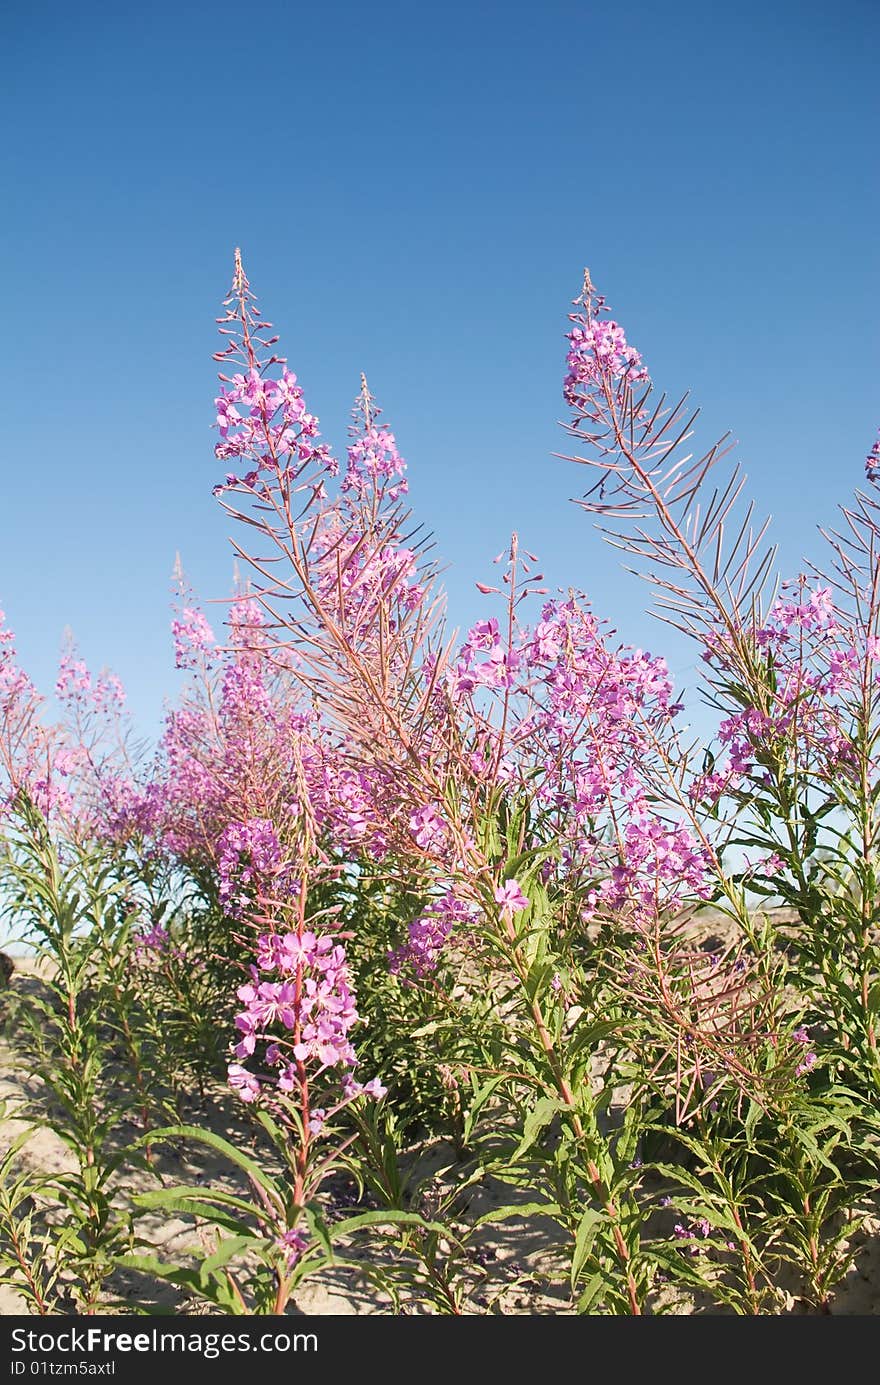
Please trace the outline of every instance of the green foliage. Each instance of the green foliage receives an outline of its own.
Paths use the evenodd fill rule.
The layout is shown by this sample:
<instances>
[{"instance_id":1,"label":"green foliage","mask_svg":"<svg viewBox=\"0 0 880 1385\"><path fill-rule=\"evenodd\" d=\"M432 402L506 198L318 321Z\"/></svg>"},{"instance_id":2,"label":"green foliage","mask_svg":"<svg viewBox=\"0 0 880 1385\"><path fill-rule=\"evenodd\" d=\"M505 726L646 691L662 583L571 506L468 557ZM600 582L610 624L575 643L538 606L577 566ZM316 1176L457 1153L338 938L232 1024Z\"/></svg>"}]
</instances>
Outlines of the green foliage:
<instances>
[{"instance_id":1,"label":"green foliage","mask_svg":"<svg viewBox=\"0 0 880 1385\"><path fill-rule=\"evenodd\" d=\"M362 1021L356 1040L365 1071L381 1073L390 1091L385 1103L348 1105L331 1124L331 1156L303 1189L293 1109L280 1123L267 1109L256 1112L252 1153L210 1129L211 1099L201 1104L205 1124L180 1124L177 1113L221 1071L234 1011L236 952L214 898L182 893L159 869L94 848L59 847L34 812L25 808L3 858L5 908L37 950L38 976L5 996L5 1029L41 1084L27 1117L50 1128L69 1152L69 1169L53 1175L30 1172L27 1131L16 1136L0 1167L0 1272L37 1314L112 1306L116 1273L136 1271L222 1313L283 1312L309 1278L343 1265L371 1278L394 1312L504 1312L519 1289L579 1314L664 1312L689 1295L723 1313L778 1313L796 1300L806 1311L831 1312L836 1288L852 1265L875 1183L879 1129L869 1095L875 1083L876 935L866 903L875 875L844 830L821 838L823 812L799 813L779 892L788 910L756 910L743 876L725 876L714 907L739 942L763 1028L743 1049L713 1048L673 949L660 954L669 1004L641 982L640 938L625 925L578 926L577 901L549 869L555 844L523 850L525 812L500 801L484 831L497 877L518 879L530 906L507 922L486 890L484 913L460 948L451 947L428 979L389 972L387 959L431 894L381 875L367 864L330 885L314 907L334 911L346 926ZM180 1144L208 1149L230 1172L222 1187L166 1178L160 1160ZM790 786L752 805L752 828L736 840L750 849L770 849ZM158 1254L140 1228L157 1213L192 1225L190 1246L170 1257ZM492 1260L485 1238L504 1236L529 1221L540 1228L538 1249L508 1266ZM355 1205L341 1216L325 1195L335 1170L353 1181ZM169 945L143 957L137 939L159 923ZM820 1056L800 1070L806 1047L793 1038L805 1023Z\"/></svg>"}]
</instances>

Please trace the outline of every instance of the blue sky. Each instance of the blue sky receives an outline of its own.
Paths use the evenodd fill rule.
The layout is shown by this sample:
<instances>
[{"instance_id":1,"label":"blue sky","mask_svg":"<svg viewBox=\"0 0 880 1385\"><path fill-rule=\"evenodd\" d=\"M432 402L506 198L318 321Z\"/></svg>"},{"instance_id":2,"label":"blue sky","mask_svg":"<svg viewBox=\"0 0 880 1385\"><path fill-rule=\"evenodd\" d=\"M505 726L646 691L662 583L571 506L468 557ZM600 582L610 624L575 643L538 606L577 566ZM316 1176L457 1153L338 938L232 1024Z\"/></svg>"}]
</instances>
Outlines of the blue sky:
<instances>
[{"instance_id":1,"label":"blue sky","mask_svg":"<svg viewBox=\"0 0 880 1385\"><path fill-rule=\"evenodd\" d=\"M29 671L44 685L51 682L64 627L71 626L89 663L110 665L125 681L138 726L152 732L175 681L168 632L168 582L176 550L204 598L225 596L231 577L228 525L211 497L214 320L237 245L328 440L340 446L362 368L410 465L411 501L446 557L452 617L465 625L480 610L473 587L514 528L541 557L550 584L583 587L630 641L663 652L682 681L693 680L694 653L644 616L645 593L572 504L582 473L551 455L559 449L565 318L586 263L660 385L702 404L701 442L733 429L759 506L773 513L786 571L816 547L815 529L862 479L862 460L879 424L877 307L880 276L875 64L880 16L874 0L651 4L564 3L264 4L33 4L6 14L3 58L3 392L0 595Z\"/></svg>"}]
</instances>

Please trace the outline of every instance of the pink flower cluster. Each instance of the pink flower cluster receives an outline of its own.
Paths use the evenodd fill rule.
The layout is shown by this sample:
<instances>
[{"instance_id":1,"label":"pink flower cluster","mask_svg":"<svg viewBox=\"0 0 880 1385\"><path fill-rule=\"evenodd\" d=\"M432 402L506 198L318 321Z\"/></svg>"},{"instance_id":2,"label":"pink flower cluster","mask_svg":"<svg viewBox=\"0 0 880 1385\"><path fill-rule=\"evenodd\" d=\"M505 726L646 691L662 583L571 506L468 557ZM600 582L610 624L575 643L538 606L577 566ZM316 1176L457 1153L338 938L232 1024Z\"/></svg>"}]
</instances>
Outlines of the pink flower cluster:
<instances>
[{"instance_id":1,"label":"pink flower cluster","mask_svg":"<svg viewBox=\"0 0 880 1385\"><path fill-rule=\"evenodd\" d=\"M697 844L691 832L682 826L668 826L656 818L637 816L625 828L620 864L613 867L610 877L601 887L600 896L607 907L617 910L629 904L634 907L637 918L652 917L662 912L680 910L688 898L705 899L711 895L711 862L705 849Z\"/></svg>"},{"instance_id":2,"label":"pink flower cluster","mask_svg":"<svg viewBox=\"0 0 880 1385\"><path fill-rule=\"evenodd\" d=\"M407 941L389 953L389 968L393 975L411 971L418 979L424 979L435 971L452 935L456 934L459 945L466 940L468 926L472 926L476 917L474 907L457 899L450 889L446 894L429 905L425 912L409 924Z\"/></svg>"},{"instance_id":3,"label":"pink flower cluster","mask_svg":"<svg viewBox=\"0 0 880 1385\"><path fill-rule=\"evenodd\" d=\"M227 827L256 818L282 821L287 814L296 812L295 772L298 759L315 763L316 751L309 738L316 714L302 710L301 691L287 670L267 658L264 615L255 601L237 596L231 603L229 619L231 649L210 654L203 622L185 621L197 643L186 639L183 662L191 674L180 704L168 713L155 765L141 804L141 823L157 851L171 855L187 868L216 868L217 845Z\"/></svg>"},{"instance_id":4,"label":"pink flower cluster","mask_svg":"<svg viewBox=\"0 0 880 1385\"><path fill-rule=\"evenodd\" d=\"M811 1041L808 1030L805 1026L801 1026L793 1032L792 1037L796 1043L802 1046L802 1055L799 1059L795 1069L796 1076L802 1076L812 1070L818 1060L818 1054L810 1047Z\"/></svg>"},{"instance_id":5,"label":"pink flower cluster","mask_svg":"<svg viewBox=\"0 0 880 1385\"><path fill-rule=\"evenodd\" d=\"M124 688L118 677L106 671L94 678L70 644L61 657L55 691L63 718L52 725L42 721L47 703L17 663L13 636L0 611L0 816L4 815L20 792L25 792L37 809L68 833L81 840L123 833L123 823L132 821L141 808L142 793L136 782L128 747Z\"/></svg>"},{"instance_id":6,"label":"pink flower cluster","mask_svg":"<svg viewBox=\"0 0 880 1385\"><path fill-rule=\"evenodd\" d=\"M370 421L363 433L347 448L347 468L340 487L342 492L351 494L359 501L364 501L373 493L381 491L388 500L393 501L408 492L405 478L406 464L398 451L394 434L384 425L378 427Z\"/></svg>"},{"instance_id":7,"label":"pink flower cluster","mask_svg":"<svg viewBox=\"0 0 880 1385\"><path fill-rule=\"evenodd\" d=\"M61 658L55 690L60 702L89 704L100 713L111 713L121 710L125 703L125 692L120 679L111 673L105 673L93 680L85 663L68 651Z\"/></svg>"},{"instance_id":8,"label":"pink flower cluster","mask_svg":"<svg viewBox=\"0 0 880 1385\"><path fill-rule=\"evenodd\" d=\"M213 630L202 612L193 608L183 608L173 621L171 626L175 653L175 665L178 669L191 670L199 667L202 661L209 659L216 646L216 640Z\"/></svg>"},{"instance_id":9,"label":"pink flower cluster","mask_svg":"<svg viewBox=\"0 0 880 1385\"><path fill-rule=\"evenodd\" d=\"M457 700L481 687L492 689L512 688L521 663L521 652L515 647L505 648L501 642L498 619L494 617L477 623L469 630L467 639L458 652L458 663L447 672L447 683L451 696Z\"/></svg>"},{"instance_id":10,"label":"pink flower cluster","mask_svg":"<svg viewBox=\"0 0 880 1385\"><path fill-rule=\"evenodd\" d=\"M374 646L378 612L398 606L404 610L415 610L423 599L424 591L418 580L418 565L415 553L405 546L390 541L375 547L368 533L329 517L315 536L316 566L316 587L326 610L344 628L357 649L366 650Z\"/></svg>"},{"instance_id":11,"label":"pink flower cluster","mask_svg":"<svg viewBox=\"0 0 880 1385\"><path fill-rule=\"evenodd\" d=\"M35 798L49 806L48 799L51 793L51 779L52 745L39 720L40 707L43 701L30 679L17 662L14 634L6 624L5 613L0 609L0 819L9 807L20 789L28 789Z\"/></svg>"},{"instance_id":12,"label":"pink flower cluster","mask_svg":"<svg viewBox=\"0 0 880 1385\"><path fill-rule=\"evenodd\" d=\"M848 774L854 761L849 699L859 698L864 660L874 662L876 638L849 628L835 607L830 586L811 586L804 576L782 585L794 594L782 597L774 605L766 622L743 631L745 636L767 660L766 696L762 706L745 706L719 724L719 740L728 752L725 760L691 784L691 799L713 805L721 796L741 790L745 780L756 772L756 764L769 752L797 758L800 771L812 769L825 777ZM721 673L736 668L728 639L717 636L708 641L703 658Z\"/></svg>"},{"instance_id":13,"label":"pink flower cluster","mask_svg":"<svg viewBox=\"0 0 880 1385\"><path fill-rule=\"evenodd\" d=\"M331 936L306 933L266 934L258 939L256 965L251 967L251 981L236 992L244 1007L234 1021L241 1036L234 1050L238 1062L228 1066L229 1082L245 1101L254 1101L269 1088L287 1096L302 1087L309 1064L314 1076L328 1069L344 1068L343 1087L346 1097L364 1093L378 1098L385 1093L377 1079L361 1085L350 1076L358 1061L348 1035L358 1019L344 947ZM258 1046L264 1045L263 1060L271 1074L256 1075L241 1065L256 1054Z\"/></svg>"},{"instance_id":14,"label":"pink flower cluster","mask_svg":"<svg viewBox=\"0 0 880 1385\"><path fill-rule=\"evenodd\" d=\"M777 646L785 641L795 630L814 631L820 630L829 631L835 629L833 595L830 587L821 586L809 591L803 578L799 584L798 599L780 599L774 604L768 625L755 633L759 644L765 646Z\"/></svg>"},{"instance_id":15,"label":"pink flower cluster","mask_svg":"<svg viewBox=\"0 0 880 1385\"><path fill-rule=\"evenodd\" d=\"M267 886L281 860L281 848L272 823L264 819L252 819L247 821L230 823L221 834L217 846L217 866L220 900L231 915L239 916Z\"/></svg>"},{"instance_id":16,"label":"pink flower cluster","mask_svg":"<svg viewBox=\"0 0 880 1385\"><path fill-rule=\"evenodd\" d=\"M144 929L136 933L134 939L134 958L137 963L143 966L153 965L169 956L179 960L183 955L181 950L173 946L170 933L166 927L160 923L155 923L148 929Z\"/></svg>"},{"instance_id":17,"label":"pink flower cluster","mask_svg":"<svg viewBox=\"0 0 880 1385\"><path fill-rule=\"evenodd\" d=\"M264 335L272 326L261 318L239 260L232 289L224 302L225 314L218 320L221 334L227 338L226 346L214 355L223 364L239 363L242 368L231 376L220 374L224 387L216 401L216 425L221 437L214 450L218 460L244 463L244 474L228 473L224 485L214 487L215 496L230 488L260 490L262 470L284 475L290 483L307 463L316 462L330 475L338 473L338 464L323 444L318 443L318 419L307 410L301 387L283 359L273 353L266 358L259 353L272 348L279 338ZM277 378L268 372L277 366Z\"/></svg>"},{"instance_id":18,"label":"pink flower cluster","mask_svg":"<svg viewBox=\"0 0 880 1385\"><path fill-rule=\"evenodd\" d=\"M679 710L665 661L637 649L610 647L607 634L582 598L571 593L567 600L545 601L535 627L514 625L513 638L508 642L496 617L475 623L447 675L447 686L460 726L471 724L469 762L479 787L493 781L520 788L545 815L546 829L561 846L561 871L584 886L589 911L633 905L641 918L647 909L677 909L690 894L706 898L711 862L686 827L654 814L649 807L643 774L654 744L665 735ZM498 901L509 911L526 907L519 901Z\"/></svg>"},{"instance_id":19,"label":"pink flower cluster","mask_svg":"<svg viewBox=\"0 0 880 1385\"><path fill-rule=\"evenodd\" d=\"M615 386L623 382L647 381L647 372L639 352L627 343L624 330L616 321L591 318L574 327L566 336L570 344L567 359L568 372L564 382L563 392L567 403L579 410L605 381L611 381Z\"/></svg>"},{"instance_id":20,"label":"pink flower cluster","mask_svg":"<svg viewBox=\"0 0 880 1385\"><path fill-rule=\"evenodd\" d=\"M711 1223L705 1218L699 1218L686 1226L680 1223L676 1223L673 1229L674 1238L679 1241L687 1243L687 1253L692 1256L697 1256L700 1252L698 1238L705 1239L711 1235L713 1230ZM733 1243L728 1243L727 1248L734 1249Z\"/></svg>"},{"instance_id":21,"label":"pink flower cluster","mask_svg":"<svg viewBox=\"0 0 880 1385\"><path fill-rule=\"evenodd\" d=\"M263 375L256 369L234 375L216 401L217 410L216 423L222 440L214 448L218 460L236 459L256 464L257 470L245 476L241 484L235 475L227 477L227 485L243 484L251 488L257 484L259 468L276 465L281 457L289 456L301 462L317 455L314 441L318 436L318 421L306 408L302 390L295 375L283 366L278 379Z\"/></svg>"},{"instance_id":22,"label":"pink flower cluster","mask_svg":"<svg viewBox=\"0 0 880 1385\"><path fill-rule=\"evenodd\" d=\"M277 1238L276 1244L284 1253L286 1264L288 1271L292 1270L298 1262L309 1243L308 1232L302 1228L290 1228Z\"/></svg>"}]
</instances>

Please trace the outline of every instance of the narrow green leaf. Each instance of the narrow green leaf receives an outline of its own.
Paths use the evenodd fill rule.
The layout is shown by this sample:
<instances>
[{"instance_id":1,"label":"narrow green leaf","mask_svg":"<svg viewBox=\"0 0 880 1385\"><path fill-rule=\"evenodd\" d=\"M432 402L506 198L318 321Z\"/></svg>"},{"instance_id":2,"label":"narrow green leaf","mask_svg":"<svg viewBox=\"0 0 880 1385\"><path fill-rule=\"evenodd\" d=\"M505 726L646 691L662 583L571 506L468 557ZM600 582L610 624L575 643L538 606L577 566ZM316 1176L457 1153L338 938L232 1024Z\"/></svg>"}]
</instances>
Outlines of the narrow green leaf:
<instances>
[{"instance_id":1,"label":"narrow green leaf","mask_svg":"<svg viewBox=\"0 0 880 1385\"><path fill-rule=\"evenodd\" d=\"M570 1270L570 1277L571 1287L573 1292L586 1262L591 1252L597 1234L605 1218L603 1213L593 1209L587 1209L583 1215L577 1229Z\"/></svg>"}]
</instances>

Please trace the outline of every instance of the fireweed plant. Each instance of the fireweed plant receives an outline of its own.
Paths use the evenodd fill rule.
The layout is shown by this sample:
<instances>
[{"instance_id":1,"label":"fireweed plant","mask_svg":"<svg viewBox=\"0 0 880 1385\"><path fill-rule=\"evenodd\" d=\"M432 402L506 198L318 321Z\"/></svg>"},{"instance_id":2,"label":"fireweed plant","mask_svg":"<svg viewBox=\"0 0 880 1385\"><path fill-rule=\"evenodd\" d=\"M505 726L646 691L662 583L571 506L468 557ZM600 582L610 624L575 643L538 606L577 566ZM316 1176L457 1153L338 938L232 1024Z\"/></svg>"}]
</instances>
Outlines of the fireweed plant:
<instances>
[{"instance_id":1,"label":"fireweed plant","mask_svg":"<svg viewBox=\"0 0 880 1385\"><path fill-rule=\"evenodd\" d=\"M33 1312L96 1312L116 1256L130 1245L131 1229L125 1206L113 1196L125 1165L129 1174L144 1161L134 1144L139 1128L149 1127L156 1104L155 1071L144 1037L130 1022L130 998L120 972L128 965L132 912L126 891L126 874L99 845L68 844L63 858L37 809L21 801L9 821L4 875L5 911L28 936L39 964L40 984L27 995L12 994L9 1015L18 1061L31 1080L34 1110L21 1113L50 1127L62 1146L62 1172L36 1177L14 1157L27 1149L28 1132L17 1135L5 1160L4 1183L9 1182L0 1210L0 1273L21 1287Z\"/></svg>"},{"instance_id":2,"label":"fireweed plant","mask_svg":"<svg viewBox=\"0 0 880 1385\"><path fill-rule=\"evenodd\" d=\"M127 733L122 686L108 673L93 677L70 647L55 688L63 719L51 726L0 622L0 798L4 814L3 888L17 922L43 945L61 1019L49 1025L69 1114L33 1112L108 1172L72 1174L79 1219L75 1274L58 1271L62 1221L41 1189L42 1221L32 1226L25 1142L9 1152L2 1230L4 1271L38 1313L64 1290L83 1312L110 1301L114 1272L136 1270L226 1312L283 1313L308 1276L344 1260L374 1277L391 1312L509 1312L524 1289L543 1311L591 1313L828 1311L870 1227L878 1138L877 668L880 657L878 442L866 457L868 487L826 534L830 561L781 584L724 441L696 460L687 448L696 414L655 394L644 362L586 276L569 322L565 384L571 459L591 476L581 504L652 586L659 615L696 640L718 734L711 745L691 743L665 661L623 644L580 591L553 591L515 534L477 587L485 607L462 640L447 629L430 539L407 508L406 464L363 376L343 459L331 452L237 260L223 314L215 497L238 526L233 544L239 571L220 638L176 567L172 635L184 686L152 758ZM207 1147L239 1182L207 1187L167 1174L169 1151ZM162 1212L192 1223L193 1240L176 1259L156 1255L138 1229ZM76 911L66 881L88 861L117 904ZM82 1124L88 1104L129 1123L124 1153ZM251 1127L247 1148L210 1128L232 1101ZM11 1033L34 1032L35 1003L21 990L8 1008ZM81 975L101 1001L87 1040L86 1012L69 995ZM520 1251L527 1228L538 1227L537 1249ZM44 1042L38 1070L57 1084Z\"/></svg>"}]
</instances>

